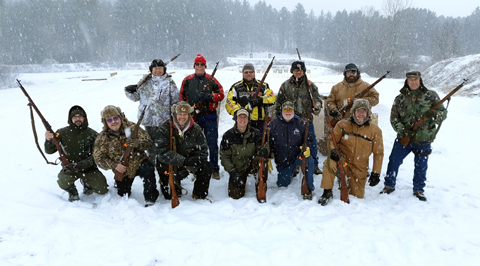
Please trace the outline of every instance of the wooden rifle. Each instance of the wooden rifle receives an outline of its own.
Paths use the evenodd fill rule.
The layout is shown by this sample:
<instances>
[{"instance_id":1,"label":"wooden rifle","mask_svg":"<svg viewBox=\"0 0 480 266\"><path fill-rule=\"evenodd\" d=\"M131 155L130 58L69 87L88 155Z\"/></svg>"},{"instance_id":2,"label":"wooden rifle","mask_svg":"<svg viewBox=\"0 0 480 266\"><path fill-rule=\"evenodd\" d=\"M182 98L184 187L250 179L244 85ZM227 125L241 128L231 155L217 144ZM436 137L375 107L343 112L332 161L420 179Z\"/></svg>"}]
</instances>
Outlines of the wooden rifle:
<instances>
[{"instance_id":1,"label":"wooden rifle","mask_svg":"<svg viewBox=\"0 0 480 266\"><path fill-rule=\"evenodd\" d=\"M339 120L340 121L339 117L343 117L348 110L353 106L354 100L353 100L349 98L348 100L348 104L344 106L338 111L339 115L331 120L332 124L331 124L333 128ZM385 74L378 79L372 84L359 93L360 94L355 95L355 98L363 98L367 92L371 90L374 86L384 79L390 72L391 71L387 71Z\"/></svg>"},{"instance_id":2,"label":"wooden rifle","mask_svg":"<svg viewBox=\"0 0 480 266\"><path fill-rule=\"evenodd\" d=\"M417 131L420 126L424 123L424 121L428 119L427 114L429 112L435 112L435 110L447 100L460 89L467 83L468 79L464 79L463 82L442 99L438 102L428 111L420 118L417 121L412 127L411 130L413 131ZM410 141L410 137L406 136L404 136L400 141L401 144L406 147L408 145Z\"/></svg>"},{"instance_id":3,"label":"wooden rifle","mask_svg":"<svg viewBox=\"0 0 480 266\"><path fill-rule=\"evenodd\" d=\"M260 92L261 88L262 87L267 76L273 64L275 57L276 56L274 56L271 61L271 62L267 68L256 90L254 96L253 94L253 98L257 98Z\"/></svg>"},{"instance_id":4,"label":"wooden rifle","mask_svg":"<svg viewBox=\"0 0 480 266\"><path fill-rule=\"evenodd\" d=\"M176 192L174 181L174 166L171 164L169 164L169 184L171 192L171 201L172 209L178 206L179 205L179 201L178 196ZM170 150L176 152L176 149L175 138L173 134L173 121L171 117L170 120L170 146Z\"/></svg>"},{"instance_id":5,"label":"wooden rifle","mask_svg":"<svg viewBox=\"0 0 480 266\"><path fill-rule=\"evenodd\" d=\"M218 66L219 62L216 62L216 65L208 81L208 82L204 87L204 88L203 92L206 93L208 92L208 89L214 80L214 77L216 73ZM203 101L199 101L196 105L193 106L195 110L193 114L193 118L195 122L197 119L197 117L204 103Z\"/></svg>"},{"instance_id":6,"label":"wooden rifle","mask_svg":"<svg viewBox=\"0 0 480 266\"><path fill-rule=\"evenodd\" d=\"M130 159L133 149L133 147L125 143L124 145L126 148L124 154L120 163L125 166L128 167ZM145 106L141 114L139 119L134 128L131 139L137 139L138 137L138 132L140 128L140 125L142 121L145 114L145 112L148 106ZM115 171L114 179L121 182L123 179L126 172L122 173Z\"/></svg>"},{"instance_id":7,"label":"wooden rifle","mask_svg":"<svg viewBox=\"0 0 480 266\"><path fill-rule=\"evenodd\" d=\"M311 195L311 192L309 188L308 189L308 184L306 174L307 173L306 168L307 159L304 154L308 146L309 121L311 119L307 119L306 123L306 127L304 135L304 141L301 152L300 158L302 161L301 169L303 174L303 176L301 184L301 193L304 197L304 199L305 199ZM310 118L310 115L306 116Z\"/></svg>"},{"instance_id":8,"label":"wooden rifle","mask_svg":"<svg viewBox=\"0 0 480 266\"><path fill-rule=\"evenodd\" d=\"M340 157L338 161L337 162L337 168L340 175L340 192L341 190L340 198L343 202L348 203L349 203L348 189L346 184L347 180L346 179L346 173L344 168L344 164L342 159L333 130L333 127L332 127L330 118L326 115L327 124L329 128L330 137L333 144L336 152L339 156Z\"/></svg>"},{"instance_id":9,"label":"wooden rifle","mask_svg":"<svg viewBox=\"0 0 480 266\"><path fill-rule=\"evenodd\" d=\"M43 124L48 132L54 133L54 132L47 120L46 120L21 83L20 80L16 79L17 83L17 84L28 99L29 100L29 104L28 104L31 110L32 128L33 126L35 140L36 140L37 147L41 153L48 165L49 164L57 165L59 163L53 163L48 161L43 153L40 148L37 140L37 136L35 130L33 116L32 108L34 109L40 118ZM61 162L61 165L64 166L70 164L70 162L67 158L63 149L63 147L57 138L58 136L54 136L51 140L54 144L59 154L59 158Z\"/></svg>"},{"instance_id":10,"label":"wooden rifle","mask_svg":"<svg viewBox=\"0 0 480 266\"><path fill-rule=\"evenodd\" d=\"M265 158L260 156L259 161L258 179L257 192L257 201L261 203L265 203L266 201L266 187L263 175L264 174L265 166ZM264 122L264 126L262 136L262 142L261 147L265 147L265 142L268 141L267 138L267 128L268 124L270 121L270 117L268 113L266 112L267 115Z\"/></svg>"}]
</instances>

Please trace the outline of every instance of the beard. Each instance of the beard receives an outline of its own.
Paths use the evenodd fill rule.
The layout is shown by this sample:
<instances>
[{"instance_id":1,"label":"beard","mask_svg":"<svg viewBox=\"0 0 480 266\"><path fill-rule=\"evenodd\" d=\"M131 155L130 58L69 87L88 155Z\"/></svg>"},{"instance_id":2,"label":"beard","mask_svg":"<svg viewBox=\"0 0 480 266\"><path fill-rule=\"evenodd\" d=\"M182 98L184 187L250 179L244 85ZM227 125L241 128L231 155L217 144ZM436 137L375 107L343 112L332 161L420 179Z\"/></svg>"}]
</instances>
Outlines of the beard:
<instances>
[{"instance_id":1,"label":"beard","mask_svg":"<svg viewBox=\"0 0 480 266\"><path fill-rule=\"evenodd\" d=\"M354 76L356 77L350 77L346 78L347 83L355 83L357 80L358 82L359 76Z\"/></svg>"}]
</instances>

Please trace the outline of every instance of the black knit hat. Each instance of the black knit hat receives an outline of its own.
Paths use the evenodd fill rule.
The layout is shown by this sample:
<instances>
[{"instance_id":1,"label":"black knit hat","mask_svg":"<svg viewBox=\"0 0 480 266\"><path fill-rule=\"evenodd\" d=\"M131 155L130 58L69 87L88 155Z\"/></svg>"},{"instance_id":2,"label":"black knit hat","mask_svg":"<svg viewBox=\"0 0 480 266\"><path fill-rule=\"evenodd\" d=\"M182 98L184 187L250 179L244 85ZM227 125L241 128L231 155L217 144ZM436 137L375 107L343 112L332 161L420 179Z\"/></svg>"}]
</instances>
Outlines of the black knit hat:
<instances>
[{"instance_id":1,"label":"black knit hat","mask_svg":"<svg viewBox=\"0 0 480 266\"><path fill-rule=\"evenodd\" d=\"M167 69L165 63L164 64L163 60L159 59L154 59L149 67L150 72L152 73L153 66L154 67L164 67L164 73L166 73Z\"/></svg>"}]
</instances>

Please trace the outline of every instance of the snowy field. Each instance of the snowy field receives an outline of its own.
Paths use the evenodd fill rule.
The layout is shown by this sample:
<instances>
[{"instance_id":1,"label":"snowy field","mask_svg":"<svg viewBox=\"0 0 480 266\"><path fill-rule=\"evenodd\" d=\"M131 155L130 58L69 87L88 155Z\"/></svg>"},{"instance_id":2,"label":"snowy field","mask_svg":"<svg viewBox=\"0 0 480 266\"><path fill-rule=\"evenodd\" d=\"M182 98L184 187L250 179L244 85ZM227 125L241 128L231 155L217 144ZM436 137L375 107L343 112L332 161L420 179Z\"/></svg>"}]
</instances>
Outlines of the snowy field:
<instances>
[{"instance_id":1,"label":"snowy field","mask_svg":"<svg viewBox=\"0 0 480 266\"><path fill-rule=\"evenodd\" d=\"M276 169L269 177L266 204L260 204L255 200L254 179L249 177L246 196L238 201L227 197L228 174L221 169L221 180L211 180L209 201L194 201L191 197L192 183L189 178L184 184L190 194L181 198L179 207L172 209L170 202L160 197L154 206L145 209L141 183L138 179L134 182L132 197L125 199L116 194L112 172L105 172L111 191L103 196L82 194L82 185L77 181L81 202L68 203L68 195L57 186L56 177L61 166L46 165L34 144L26 98L17 87L0 91L0 120L3 128L0 132L2 143L0 184L0 265L268 265L477 265L480 255L480 233L476 227L480 222L480 180L475 166L480 145L476 138L480 122L479 98L452 97L447 120L433 145L433 152L430 157L425 194L428 202L419 202L412 194L413 155L408 156L400 169L395 193L388 195L379 195L395 135L389 123L390 107L404 80L386 78L375 87L380 94L380 104L373 108L379 114L379 123L384 135L385 155L382 172L382 182L374 188L367 186L364 200L350 197L351 203L345 204L339 200L339 191L334 189L334 200L324 208L316 203L322 192L320 188L321 175L315 176L315 190L312 202L303 200L300 194L300 178L295 178L287 189L277 189L276 184ZM18 77L54 130L67 125L67 112L72 105L81 105L88 113L90 128L101 131L100 112L106 105L114 104L121 107L128 119L135 122L138 104L125 98L123 88L138 81L145 70L125 70L110 78L110 71L23 74ZM333 84L342 80L342 75L319 67L311 71L311 77L323 94L328 94ZM233 83L241 79L240 72L219 69L216 76L227 92ZM222 105L219 130L220 136L234 124ZM271 73L266 80L276 93L287 76ZM193 73L193 69L170 69L178 87L186 75ZM43 150L44 127L36 116L37 130ZM103 81L81 81L87 78L108 78ZM371 84L377 78L363 77ZM212 71L213 65L210 61L208 72ZM321 162L326 158L320 155Z\"/></svg>"}]
</instances>

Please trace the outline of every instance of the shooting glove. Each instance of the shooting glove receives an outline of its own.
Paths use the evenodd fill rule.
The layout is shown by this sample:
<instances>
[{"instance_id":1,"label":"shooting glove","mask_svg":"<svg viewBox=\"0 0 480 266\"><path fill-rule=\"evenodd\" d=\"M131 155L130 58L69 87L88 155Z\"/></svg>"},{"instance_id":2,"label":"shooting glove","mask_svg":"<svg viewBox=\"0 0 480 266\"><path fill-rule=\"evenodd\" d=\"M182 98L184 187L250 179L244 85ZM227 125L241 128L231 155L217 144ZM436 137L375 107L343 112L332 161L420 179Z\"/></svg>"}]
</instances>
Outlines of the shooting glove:
<instances>
[{"instance_id":1,"label":"shooting glove","mask_svg":"<svg viewBox=\"0 0 480 266\"><path fill-rule=\"evenodd\" d=\"M318 108L314 108L313 111L314 116L315 115L319 115L321 110Z\"/></svg>"},{"instance_id":2,"label":"shooting glove","mask_svg":"<svg viewBox=\"0 0 480 266\"><path fill-rule=\"evenodd\" d=\"M137 91L137 85L129 85L125 87L125 90L130 93L133 93Z\"/></svg>"},{"instance_id":3,"label":"shooting glove","mask_svg":"<svg viewBox=\"0 0 480 266\"><path fill-rule=\"evenodd\" d=\"M307 158L311 155L310 152L310 148L308 147L306 147L305 151L303 153L305 157L306 158ZM303 148L303 146L300 146L301 151Z\"/></svg>"},{"instance_id":4,"label":"shooting glove","mask_svg":"<svg viewBox=\"0 0 480 266\"><path fill-rule=\"evenodd\" d=\"M263 157L263 158L267 159L269 155L268 148L264 147L263 147L259 149L258 154L259 157Z\"/></svg>"},{"instance_id":5,"label":"shooting glove","mask_svg":"<svg viewBox=\"0 0 480 266\"><path fill-rule=\"evenodd\" d=\"M229 170L229 175L230 181L234 187L240 187L244 184L240 176L236 170L231 170L230 172Z\"/></svg>"},{"instance_id":6,"label":"shooting glove","mask_svg":"<svg viewBox=\"0 0 480 266\"><path fill-rule=\"evenodd\" d=\"M197 156L193 156L195 157L189 157L185 158L183 165L184 166L201 166L202 162L201 158Z\"/></svg>"},{"instance_id":7,"label":"shooting glove","mask_svg":"<svg viewBox=\"0 0 480 266\"><path fill-rule=\"evenodd\" d=\"M244 107L248 105L249 103L248 97L244 96L240 98L237 101L238 104L240 104L240 106Z\"/></svg>"},{"instance_id":8,"label":"shooting glove","mask_svg":"<svg viewBox=\"0 0 480 266\"><path fill-rule=\"evenodd\" d=\"M340 157L336 151L337 150L332 149L330 155L330 159L331 159L336 162L338 162L340 159Z\"/></svg>"},{"instance_id":9,"label":"shooting glove","mask_svg":"<svg viewBox=\"0 0 480 266\"><path fill-rule=\"evenodd\" d=\"M436 117L437 113L437 112L433 110L429 110L425 115L428 119L432 119L432 118Z\"/></svg>"},{"instance_id":10,"label":"shooting glove","mask_svg":"<svg viewBox=\"0 0 480 266\"><path fill-rule=\"evenodd\" d=\"M372 187L377 185L380 181L380 174L372 172L368 180L370 186L372 186Z\"/></svg>"},{"instance_id":11,"label":"shooting glove","mask_svg":"<svg viewBox=\"0 0 480 266\"><path fill-rule=\"evenodd\" d=\"M209 93L201 92L199 95L199 99L200 101L211 102L213 101L213 95Z\"/></svg>"},{"instance_id":12,"label":"shooting glove","mask_svg":"<svg viewBox=\"0 0 480 266\"><path fill-rule=\"evenodd\" d=\"M64 166L63 165L62 172L65 174L71 175L76 174L80 171L80 168L77 163L71 163Z\"/></svg>"},{"instance_id":13,"label":"shooting glove","mask_svg":"<svg viewBox=\"0 0 480 266\"><path fill-rule=\"evenodd\" d=\"M135 148L139 148L141 144L141 141L138 139L131 139L129 137L126 141L126 143L127 145L132 147Z\"/></svg>"},{"instance_id":14,"label":"shooting glove","mask_svg":"<svg viewBox=\"0 0 480 266\"><path fill-rule=\"evenodd\" d=\"M329 113L330 116L335 118L338 117L339 113L337 110L330 110Z\"/></svg>"},{"instance_id":15,"label":"shooting glove","mask_svg":"<svg viewBox=\"0 0 480 266\"><path fill-rule=\"evenodd\" d=\"M262 105L263 103L263 98L261 97L251 97L249 100L250 105L253 107L258 107Z\"/></svg>"}]
</instances>

